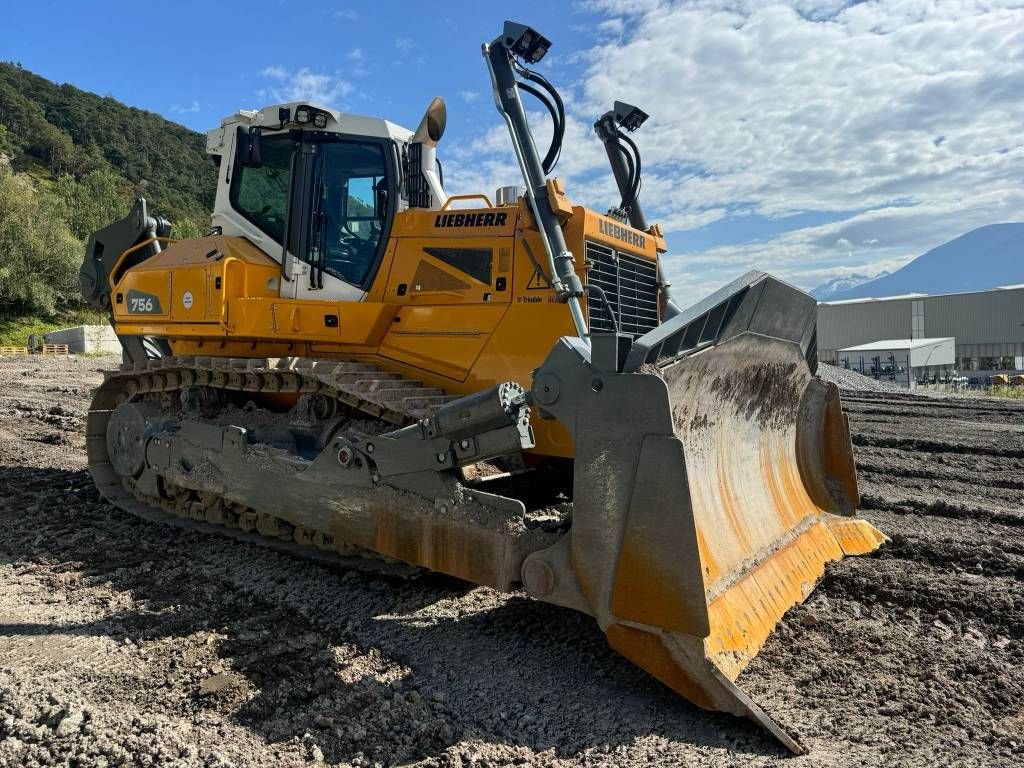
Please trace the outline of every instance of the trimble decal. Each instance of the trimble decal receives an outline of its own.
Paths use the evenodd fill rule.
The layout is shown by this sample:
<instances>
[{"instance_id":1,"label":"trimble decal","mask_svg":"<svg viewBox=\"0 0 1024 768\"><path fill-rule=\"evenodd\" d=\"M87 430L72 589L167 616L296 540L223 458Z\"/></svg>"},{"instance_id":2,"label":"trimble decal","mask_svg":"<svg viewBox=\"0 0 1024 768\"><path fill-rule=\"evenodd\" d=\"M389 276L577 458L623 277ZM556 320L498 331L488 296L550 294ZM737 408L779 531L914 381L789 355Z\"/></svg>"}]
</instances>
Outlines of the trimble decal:
<instances>
[{"instance_id":1,"label":"trimble decal","mask_svg":"<svg viewBox=\"0 0 1024 768\"><path fill-rule=\"evenodd\" d=\"M487 213L458 213L440 214L435 217L434 227L481 227L504 226L507 221L508 212L489 212Z\"/></svg>"},{"instance_id":2,"label":"trimble decal","mask_svg":"<svg viewBox=\"0 0 1024 768\"><path fill-rule=\"evenodd\" d=\"M641 248L645 248L645 237L631 229L619 225L604 219L598 219L599 231L603 234L623 241L631 245Z\"/></svg>"}]
</instances>

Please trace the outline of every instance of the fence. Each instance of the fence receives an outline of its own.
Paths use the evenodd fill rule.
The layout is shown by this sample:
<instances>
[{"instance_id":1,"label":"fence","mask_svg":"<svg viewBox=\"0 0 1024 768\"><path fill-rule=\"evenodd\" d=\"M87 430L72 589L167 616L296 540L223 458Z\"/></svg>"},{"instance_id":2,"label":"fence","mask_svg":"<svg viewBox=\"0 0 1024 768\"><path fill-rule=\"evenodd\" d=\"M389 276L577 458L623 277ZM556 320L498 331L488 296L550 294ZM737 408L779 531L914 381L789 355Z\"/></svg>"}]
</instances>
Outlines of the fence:
<instances>
[{"instance_id":1,"label":"fence","mask_svg":"<svg viewBox=\"0 0 1024 768\"><path fill-rule=\"evenodd\" d=\"M911 368L908 358L890 354L877 356L837 356L835 365L881 381L890 382L907 389L948 392L960 391L1003 396L1024 397L1024 378L1019 375L980 375L968 376L949 366Z\"/></svg>"},{"instance_id":2,"label":"fence","mask_svg":"<svg viewBox=\"0 0 1024 768\"><path fill-rule=\"evenodd\" d=\"M882 356L866 356L862 355L841 357L837 359L836 366L841 367L881 381L888 381L909 389L911 385L911 371L908 357L898 358L893 354Z\"/></svg>"}]
</instances>

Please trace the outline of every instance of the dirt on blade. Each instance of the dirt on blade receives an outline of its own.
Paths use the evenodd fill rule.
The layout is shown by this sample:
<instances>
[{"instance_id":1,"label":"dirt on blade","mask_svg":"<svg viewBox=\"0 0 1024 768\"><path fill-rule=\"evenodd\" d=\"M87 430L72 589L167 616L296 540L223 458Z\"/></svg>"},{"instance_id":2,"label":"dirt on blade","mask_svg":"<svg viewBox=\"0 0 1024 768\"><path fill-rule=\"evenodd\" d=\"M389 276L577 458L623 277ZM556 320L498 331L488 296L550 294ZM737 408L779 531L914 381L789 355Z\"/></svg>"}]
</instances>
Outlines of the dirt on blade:
<instances>
[{"instance_id":1,"label":"dirt on blade","mask_svg":"<svg viewBox=\"0 0 1024 768\"><path fill-rule=\"evenodd\" d=\"M835 563L806 604L793 609L739 682L772 713L798 731L810 754L791 759L749 722L696 709L614 654L590 618L527 599L432 576L406 582L314 564L245 544L136 519L101 501L84 470L84 418L91 389L115 360L18 358L0 360L0 766L180 765L184 766L419 765L966 766L1017 766L1024 756L1024 403L982 399L927 399L894 392L845 392L863 494L862 515L892 538L877 554Z\"/></svg>"}]
</instances>

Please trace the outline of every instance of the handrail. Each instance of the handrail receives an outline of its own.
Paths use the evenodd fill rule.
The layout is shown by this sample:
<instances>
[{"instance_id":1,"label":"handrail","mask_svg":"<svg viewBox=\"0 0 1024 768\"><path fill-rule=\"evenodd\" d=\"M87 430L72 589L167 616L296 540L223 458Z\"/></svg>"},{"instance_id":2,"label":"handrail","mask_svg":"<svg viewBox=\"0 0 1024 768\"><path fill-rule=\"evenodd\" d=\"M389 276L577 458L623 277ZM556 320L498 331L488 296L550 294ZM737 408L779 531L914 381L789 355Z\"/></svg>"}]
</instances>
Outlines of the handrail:
<instances>
[{"instance_id":1,"label":"handrail","mask_svg":"<svg viewBox=\"0 0 1024 768\"><path fill-rule=\"evenodd\" d=\"M477 194L466 194L450 196L440 210L443 211L447 210L452 202L460 200L477 199L482 199L487 203L487 207L492 208L496 207L485 194Z\"/></svg>"},{"instance_id":2,"label":"handrail","mask_svg":"<svg viewBox=\"0 0 1024 768\"><path fill-rule=\"evenodd\" d=\"M228 322L228 300L227 289L229 282L228 277L229 267L235 263L243 264L243 274L244 268L243 260L232 256L227 256L222 262L222 285L221 304L219 320L222 327L227 328ZM246 293L246 286L243 285L242 298Z\"/></svg>"},{"instance_id":3,"label":"handrail","mask_svg":"<svg viewBox=\"0 0 1024 768\"><path fill-rule=\"evenodd\" d=\"M173 243L178 242L178 239L167 237L159 237L155 236L147 239L125 250L118 258L108 276L108 280L111 290L116 289L116 284L113 279L121 264L128 255L150 244L155 241L169 243Z\"/></svg>"}]
</instances>

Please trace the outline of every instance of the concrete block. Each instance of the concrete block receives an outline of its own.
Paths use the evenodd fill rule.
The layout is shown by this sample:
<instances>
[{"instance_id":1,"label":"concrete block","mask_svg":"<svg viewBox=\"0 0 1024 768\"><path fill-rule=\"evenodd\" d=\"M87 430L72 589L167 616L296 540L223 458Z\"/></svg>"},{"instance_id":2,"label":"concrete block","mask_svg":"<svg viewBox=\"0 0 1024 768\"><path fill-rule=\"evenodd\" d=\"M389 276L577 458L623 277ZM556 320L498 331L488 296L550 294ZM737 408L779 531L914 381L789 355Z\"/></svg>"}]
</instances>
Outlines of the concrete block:
<instances>
[{"instance_id":1,"label":"concrete block","mask_svg":"<svg viewBox=\"0 0 1024 768\"><path fill-rule=\"evenodd\" d=\"M105 325L83 325L55 331L45 334L45 342L49 344L67 344L71 354L119 354L122 350L121 346L112 327Z\"/></svg>"}]
</instances>

